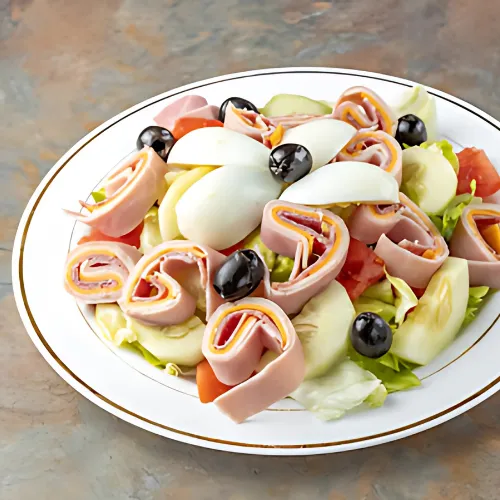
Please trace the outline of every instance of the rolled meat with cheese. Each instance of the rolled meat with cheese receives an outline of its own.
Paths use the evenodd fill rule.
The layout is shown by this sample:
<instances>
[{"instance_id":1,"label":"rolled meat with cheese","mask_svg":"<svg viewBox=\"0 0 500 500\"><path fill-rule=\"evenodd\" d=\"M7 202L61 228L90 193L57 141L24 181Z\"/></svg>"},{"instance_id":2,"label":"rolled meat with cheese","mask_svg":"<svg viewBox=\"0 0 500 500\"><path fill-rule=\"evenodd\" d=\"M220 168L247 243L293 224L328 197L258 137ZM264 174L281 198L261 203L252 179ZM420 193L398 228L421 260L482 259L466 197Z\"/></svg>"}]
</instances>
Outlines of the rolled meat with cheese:
<instances>
[{"instance_id":1,"label":"rolled meat with cheese","mask_svg":"<svg viewBox=\"0 0 500 500\"><path fill-rule=\"evenodd\" d=\"M387 271L392 275L402 279L409 285L416 288L426 288L433 274L441 267L449 253L448 247L444 239L438 230L426 214L404 194L399 193L401 208L397 211L389 212L389 217L397 217L395 225L385 234L381 234L374 251L385 263Z\"/></svg>"},{"instance_id":2,"label":"rolled meat with cheese","mask_svg":"<svg viewBox=\"0 0 500 500\"><path fill-rule=\"evenodd\" d=\"M187 95L176 100L165 107L159 114L155 116L154 120L158 125L172 131L178 118L187 116L212 119L217 119L218 109L216 106L210 106L204 97L196 95Z\"/></svg>"},{"instance_id":3,"label":"rolled meat with cheese","mask_svg":"<svg viewBox=\"0 0 500 500\"><path fill-rule=\"evenodd\" d=\"M189 241L177 240L165 242L153 248L142 257L131 272L124 289L123 296L119 303L123 311L128 315L145 323L159 325L175 325L190 318L197 308L206 312L207 320L223 300L215 291L212 285L214 274L225 259L224 255L206 246Z\"/></svg>"},{"instance_id":4,"label":"rolled meat with cheese","mask_svg":"<svg viewBox=\"0 0 500 500\"><path fill-rule=\"evenodd\" d=\"M319 115L297 114L292 114L288 115L271 117L269 119L270 123L276 127L280 124L286 130L311 121L324 118L330 115Z\"/></svg>"},{"instance_id":5,"label":"rolled meat with cheese","mask_svg":"<svg viewBox=\"0 0 500 500\"><path fill-rule=\"evenodd\" d=\"M220 382L234 387L214 400L216 407L235 422L239 423L264 410L274 403L286 397L299 386L305 376L305 364L303 350L292 323L285 313L277 304L262 298L246 298L236 302L224 304L217 309L208 322L203 338L202 351ZM260 371L254 375L265 350L273 351L277 356Z\"/></svg>"},{"instance_id":6,"label":"rolled meat with cheese","mask_svg":"<svg viewBox=\"0 0 500 500\"><path fill-rule=\"evenodd\" d=\"M348 89L341 95L334 108L333 117L345 121L361 131L368 130L381 130L393 136L395 135L397 123L397 117L389 106L373 91L365 87L357 86Z\"/></svg>"},{"instance_id":7,"label":"rolled meat with cheese","mask_svg":"<svg viewBox=\"0 0 500 500\"><path fill-rule=\"evenodd\" d=\"M468 263L470 286L487 286L496 289L500 289L500 204L479 204L477 205L470 205L464 209L453 234L450 244L451 255L466 259Z\"/></svg>"},{"instance_id":8,"label":"rolled meat with cheese","mask_svg":"<svg viewBox=\"0 0 500 500\"><path fill-rule=\"evenodd\" d=\"M237 132L248 136L260 142L263 142L263 135L266 135L272 132L275 128L266 117L254 111L236 108L231 102L229 102L226 109L224 124L224 127Z\"/></svg>"},{"instance_id":9,"label":"rolled meat with cheese","mask_svg":"<svg viewBox=\"0 0 500 500\"><path fill-rule=\"evenodd\" d=\"M400 146L396 140L389 134L380 130L374 131L369 130L358 132L353 138L337 156L337 161L359 161L373 164L378 166L394 177L400 186L402 178L402 151Z\"/></svg>"},{"instance_id":10,"label":"rolled meat with cheese","mask_svg":"<svg viewBox=\"0 0 500 500\"><path fill-rule=\"evenodd\" d=\"M353 213L349 218L347 223L349 228L350 236L368 245L376 243L382 235L388 233L401 219L404 208L403 204L383 205L363 205L356 208Z\"/></svg>"},{"instance_id":11,"label":"rolled meat with cheese","mask_svg":"<svg viewBox=\"0 0 500 500\"><path fill-rule=\"evenodd\" d=\"M130 273L142 255L136 248L122 243L105 241L95 241L78 245L68 254L65 265L64 287L72 295L83 302L90 304L109 303L117 302L122 296L123 288Z\"/></svg>"},{"instance_id":12,"label":"rolled meat with cheese","mask_svg":"<svg viewBox=\"0 0 500 500\"><path fill-rule=\"evenodd\" d=\"M267 247L277 253L294 259L294 267L288 281L283 283L265 281L266 297L275 302L288 314L297 314L308 300L327 287L340 271L345 261L349 244L349 231L341 218L326 210L312 208L278 200L268 202L264 209L261 227L261 239Z\"/></svg>"},{"instance_id":13,"label":"rolled meat with cheese","mask_svg":"<svg viewBox=\"0 0 500 500\"><path fill-rule=\"evenodd\" d=\"M145 146L144 148L123 161L104 182L106 199L97 203L79 202L89 213L89 214L65 211L78 220L97 229L108 236L118 237L128 233L139 225L152 205L163 195L165 188L164 176L168 170L165 163L152 148Z\"/></svg>"}]
</instances>

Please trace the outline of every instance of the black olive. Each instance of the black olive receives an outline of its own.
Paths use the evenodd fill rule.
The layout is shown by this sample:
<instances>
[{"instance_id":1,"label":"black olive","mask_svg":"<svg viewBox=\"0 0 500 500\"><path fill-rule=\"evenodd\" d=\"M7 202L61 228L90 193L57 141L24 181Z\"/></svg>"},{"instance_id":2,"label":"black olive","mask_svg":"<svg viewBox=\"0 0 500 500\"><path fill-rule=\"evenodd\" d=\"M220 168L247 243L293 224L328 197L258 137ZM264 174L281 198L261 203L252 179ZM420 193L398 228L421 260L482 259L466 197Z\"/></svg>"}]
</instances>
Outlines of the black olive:
<instances>
[{"instance_id":1,"label":"black olive","mask_svg":"<svg viewBox=\"0 0 500 500\"><path fill-rule=\"evenodd\" d=\"M239 97L230 97L221 104L219 112L218 120L224 123L227 105L231 102L235 108L240 109L244 109L258 113L258 109L254 104L247 100Z\"/></svg>"},{"instance_id":2,"label":"black olive","mask_svg":"<svg viewBox=\"0 0 500 500\"><path fill-rule=\"evenodd\" d=\"M276 147L271 151L269 159L269 168L274 175L283 181L289 183L295 182L309 173L312 167L312 157L309 151L303 145L291 144L282 144Z\"/></svg>"},{"instance_id":3,"label":"black olive","mask_svg":"<svg viewBox=\"0 0 500 500\"><path fill-rule=\"evenodd\" d=\"M369 312L365 312L358 315L355 320L352 327L350 337L352 345L357 352L362 355L371 358L379 358L388 352L392 344L392 331L388 323L377 314Z\"/></svg>"},{"instance_id":4,"label":"black olive","mask_svg":"<svg viewBox=\"0 0 500 500\"><path fill-rule=\"evenodd\" d=\"M427 131L424 122L418 117L412 114L408 114L399 118L395 138L402 148L405 143L408 146L418 146L427 140Z\"/></svg>"},{"instance_id":5,"label":"black olive","mask_svg":"<svg viewBox=\"0 0 500 500\"><path fill-rule=\"evenodd\" d=\"M238 300L252 293L258 286L264 277L265 273L264 263L255 251L250 249L239 250L230 255L215 274L213 282L213 286L217 293L225 300Z\"/></svg>"},{"instance_id":6,"label":"black olive","mask_svg":"<svg viewBox=\"0 0 500 500\"><path fill-rule=\"evenodd\" d=\"M139 134L136 145L138 150L140 150L146 145L152 147L161 158L166 161L171 148L175 142L175 140L172 134L169 130L159 126L150 126L146 128Z\"/></svg>"}]
</instances>

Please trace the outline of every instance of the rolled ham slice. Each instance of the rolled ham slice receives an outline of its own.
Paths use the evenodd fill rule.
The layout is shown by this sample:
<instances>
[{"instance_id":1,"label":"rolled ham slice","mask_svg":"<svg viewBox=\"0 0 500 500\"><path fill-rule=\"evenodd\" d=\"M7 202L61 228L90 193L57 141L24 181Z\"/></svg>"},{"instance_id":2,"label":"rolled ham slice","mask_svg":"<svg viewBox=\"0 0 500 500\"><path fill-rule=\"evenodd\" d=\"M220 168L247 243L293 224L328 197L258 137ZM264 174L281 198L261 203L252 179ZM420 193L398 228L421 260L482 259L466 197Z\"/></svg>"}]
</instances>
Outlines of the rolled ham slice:
<instances>
[{"instance_id":1,"label":"rolled ham slice","mask_svg":"<svg viewBox=\"0 0 500 500\"><path fill-rule=\"evenodd\" d=\"M269 118L270 123L276 127L281 124L285 130L289 129L308 122L324 118L330 115L318 115L296 114L292 114L290 115L278 116Z\"/></svg>"},{"instance_id":2,"label":"rolled ham slice","mask_svg":"<svg viewBox=\"0 0 500 500\"><path fill-rule=\"evenodd\" d=\"M155 116L154 120L158 125L172 131L177 119L186 115L205 118L207 117L198 115L195 113L203 109L203 113L208 112L208 103L205 98L197 95L188 95L178 99L165 107L159 114Z\"/></svg>"},{"instance_id":3,"label":"rolled ham slice","mask_svg":"<svg viewBox=\"0 0 500 500\"><path fill-rule=\"evenodd\" d=\"M305 363L302 347L291 321L282 309L271 301L261 298L246 298L236 302L222 305L214 313L207 324L203 338L202 351L220 382L234 387L222 395L216 398L214 402L218 409L238 424L287 396L299 386L305 376ZM252 376L257 369L263 353L267 349L278 355L259 372Z\"/></svg>"},{"instance_id":4,"label":"rolled ham slice","mask_svg":"<svg viewBox=\"0 0 500 500\"><path fill-rule=\"evenodd\" d=\"M266 117L254 111L236 108L230 101L227 106L224 123L224 127L248 136L260 142L263 142L263 136L271 133L275 128Z\"/></svg>"},{"instance_id":5,"label":"rolled ham slice","mask_svg":"<svg viewBox=\"0 0 500 500\"><path fill-rule=\"evenodd\" d=\"M375 92L365 87L357 86L348 89L341 95L334 108L333 117L345 121L361 131L368 130L381 130L393 136L395 135L397 123L397 117L389 106Z\"/></svg>"},{"instance_id":6,"label":"rolled ham slice","mask_svg":"<svg viewBox=\"0 0 500 500\"><path fill-rule=\"evenodd\" d=\"M127 234L140 224L151 207L163 194L165 187L164 176L168 170L165 163L152 148L145 146L142 150L125 159L104 182L105 191L107 197L104 201L92 204L80 201L81 206L88 210L89 214L65 211L82 222L97 229L108 236L117 237Z\"/></svg>"},{"instance_id":7,"label":"rolled ham slice","mask_svg":"<svg viewBox=\"0 0 500 500\"><path fill-rule=\"evenodd\" d=\"M206 105L183 114L182 118L190 117L191 118L201 118L209 120L217 120L219 112L219 107L214 105Z\"/></svg>"},{"instance_id":8,"label":"rolled ham slice","mask_svg":"<svg viewBox=\"0 0 500 500\"><path fill-rule=\"evenodd\" d=\"M468 260L470 286L485 286L500 289L500 254L496 249L489 245L483 236L480 229L500 223L500 204L480 204L476 205L470 205L464 209L453 234L450 244L451 255Z\"/></svg>"},{"instance_id":9,"label":"rolled ham slice","mask_svg":"<svg viewBox=\"0 0 500 500\"><path fill-rule=\"evenodd\" d=\"M378 166L395 177L400 186L402 177L402 151L400 146L396 140L389 134L380 130L374 131L368 130L358 132L354 137L337 156L337 161L359 161L373 164Z\"/></svg>"},{"instance_id":10,"label":"rolled ham slice","mask_svg":"<svg viewBox=\"0 0 500 500\"><path fill-rule=\"evenodd\" d=\"M426 288L433 274L441 267L449 253L448 248L444 239L426 214L404 194L399 194L401 208L389 211L388 218L395 217L396 223L386 233L381 235L375 248L375 252L385 263L387 271L392 275L402 279L410 286L416 288ZM360 220L356 231L360 231Z\"/></svg>"},{"instance_id":11,"label":"rolled ham slice","mask_svg":"<svg viewBox=\"0 0 500 500\"><path fill-rule=\"evenodd\" d=\"M361 205L355 209L353 213L349 218L348 225L350 236L368 245L376 243L382 235L388 233L402 218L403 205L399 204L391 205Z\"/></svg>"},{"instance_id":12,"label":"rolled ham slice","mask_svg":"<svg viewBox=\"0 0 500 500\"><path fill-rule=\"evenodd\" d=\"M226 257L218 252L206 246L183 240L165 242L153 248L142 257L131 272L124 289L123 296L119 303L123 311L130 316L148 324L163 325L175 325L190 318L197 308L206 311L207 320L223 301L211 285L215 273Z\"/></svg>"},{"instance_id":13,"label":"rolled ham slice","mask_svg":"<svg viewBox=\"0 0 500 500\"><path fill-rule=\"evenodd\" d=\"M330 282L334 280L340 271L345 261L349 244L349 231L341 218L326 210L312 208L278 200L274 200L265 205L261 227L261 239L266 246L277 253L294 259L294 266L289 281L282 283L273 283L267 278L264 283L266 297L278 304L288 314L297 314L308 300L327 287Z\"/></svg>"},{"instance_id":14,"label":"rolled ham slice","mask_svg":"<svg viewBox=\"0 0 500 500\"><path fill-rule=\"evenodd\" d=\"M88 304L111 303L118 301L122 297L123 288L130 273L142 255L136 248L122 243L103 241L95 241L79 245L68 254L65 265L64 287L69 293L78 299Z\"/></svg>"}]
</instances>

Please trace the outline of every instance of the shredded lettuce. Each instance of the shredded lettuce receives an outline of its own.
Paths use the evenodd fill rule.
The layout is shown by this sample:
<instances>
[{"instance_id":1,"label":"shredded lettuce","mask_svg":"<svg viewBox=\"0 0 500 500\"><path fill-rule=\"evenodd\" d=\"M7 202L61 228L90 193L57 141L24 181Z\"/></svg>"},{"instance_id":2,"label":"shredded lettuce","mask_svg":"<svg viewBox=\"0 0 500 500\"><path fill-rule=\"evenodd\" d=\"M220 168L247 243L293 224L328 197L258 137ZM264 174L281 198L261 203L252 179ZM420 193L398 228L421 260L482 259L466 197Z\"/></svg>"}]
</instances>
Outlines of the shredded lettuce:
<instances>
[{"instance_id":1,"label":"shredded lettuce","mask_svg":"<svg viewBox=\"0 0 500 500\"><path fill-rule=\"evenodd\" d=\"M245 248L252 249L258 252L269 270L272 270L275 264L276 258L276 253L269 249L262 241L260 235L260 228L258 228L248 236L244 239L243 246Z\"/></svg>"},{"instance_id":2,"label":"shredded lettuce","mask_svg":"<svg viewBox=\"0 0 500 500\"><path fill-rule=\"evenodd\" d=\"M322 420L329 420L341 418L344 413L360 405L365 402L372 407L382 406L388 393L378 378L371 373L347 359L336 365L324 376L304 381L290 396Z\"/></svg>"},{"instance_id":3,"label":"shredded lettuce","mask_svg":"<svg viewBox=\"0 0 500 500\"><path fill-rule=\"evenodd\" d=\"M447 242L450 240L460 217L463 211L469 204L481 202L481 199L474 196L476 189L476 182L473 178L470 185L471 189L471 193L465 193L454 197L449 203L442 214L443 215L433 215L429 217L443 236Z\"/></svg>"},{"instance_id":4,"label":"shredded lettuce","mask_svg":"<svg viewBox=\"0 0 500 500\"><path fill-rule=\"evenodd\" d=\"M395 305L395 298L392 290L392 286L389 280L385 279L384 280L371 286L363 292L362 296L367 298L371 298L376 299L391 305Z\"/></svg>"},{"instance_id":5,"label":"shredded lettuce","mask_svg":"<svg viewBox=\"0 0 500 500\"><path fill-rule=\"evenodd\" d=\"M364 369L370 372L381 381L389 393L405 390L414 387L419 386L421 383L417 376L411 371L416 366L402 360L390 352L380 358L376 359L368 358L358 353L350 346L348 354L349 358L359 366Z\"/></svg>"},{"instance_id":6,"label":"shredded lettuce","mask_svg":"<svg viewBox=\"0 0 500 500\"><path fill-rule=\"evenodd\" d=\"M97 203L104 201L106 198L105 189L104 187L96 191L92 192L91 194L96 204Z\"/></svg>"},{"instance_id":7,"label":"shredded lettuce","mask_svg":"<svg viewBox=\"0 0 500 500\"><path fill-rule=\"evenodd\" d=\"M434 151L439 152L449 161L453 168L456 173L458 173L459 167L459 161L457 155L454 153L453 148L450 142L446 140L440 140L442 141L431 142L427 141L421 144L420 143L420 147Z\"/></svg>"},{"instance_id":8,"label":"shredded lettuce","mask_svg":"<svg viewBox=\"0 0 500 500\"><path fill-rule=\"evenodd\" d=\"M466 312L463 323L463 327L469 324L474 320L476 315L480 308L484 305L483 301L489 294L490 289L485 286L481 286L477 287L469 287L469 295Z\"/></svg>"},{"instance_id":9,"label":"shredded lettuce","mask_svg":"<svg viewBox=\"0 0 500 500\"><path fill-rule=\"evenodd\" d=\"M271 282L284 282L288 281L292 272L294 265L294 260L290 258L281 255L277 255L275 263L273 268L271 272Z\"/></svg>"},{"instance_id":10,"label":"shredded lettuce","mask_svg":"<svg viewBox=\"0 0 500 500\"><path fill-rule=\"evenodd\" d=\"M364 312L371 312L376 314L383 318L387 323L391 323L394 319L396 314L396 308L394 305L375 299L368 297L362 296L352 302L355 308L356 316Z\"/></svg>"},{"instance_id":11,"label":"shredded lettuce","mask_svg":"<svg viewBox=\"0 0 500 500\"><path fill-rule=\"evenodd\" d=\"M153 206L147 213L144 219L144 226L140 236L140 250L143 254L163 242L159 227L158 208L159 207Z\"/></svg>"},{"instance_id":12,"label":"shredded lettuce","mask_svg":"<svg viewBox=\"0 0 500 500\"><path fill-rule=\"evenodd\" d=\"M384 267L385 274L388 280L394 288L396 294L395 305L396 309L395 316L395 322L399 327L405 319L407 312L418 304L418 299L409 285L402 279L391 276Z\"/></svg>"}]
</instances>

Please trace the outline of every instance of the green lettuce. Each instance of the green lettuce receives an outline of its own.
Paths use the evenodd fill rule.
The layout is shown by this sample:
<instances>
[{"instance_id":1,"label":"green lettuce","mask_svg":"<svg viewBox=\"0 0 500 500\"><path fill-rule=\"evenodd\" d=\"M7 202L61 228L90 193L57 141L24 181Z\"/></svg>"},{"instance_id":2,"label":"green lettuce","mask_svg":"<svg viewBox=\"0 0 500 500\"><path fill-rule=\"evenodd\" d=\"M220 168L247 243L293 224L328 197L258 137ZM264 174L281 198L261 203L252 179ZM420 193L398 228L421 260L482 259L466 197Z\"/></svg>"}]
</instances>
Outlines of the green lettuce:
<instances>
[{"instance_id":1,"label":"green lettuce","mask_svg":"<svg viewBox=\"0 0 500 500\"><path fill-rule=\"evenodd\" d=\"M356 351L350 346L348 354L349 358L359 366L364 369L372 373L376 378L380 380L385 387L388 393L409 389L420 385L421 383L418 377L411 371L416 366L402 360L390 352L378 359L374 359L363 356Z\"/></svg>"},{"instance_id":2,"label":"green lettuce","mask_svg":"<svg viewBox=\"0 0 500 500\"><path fill-rule=\"evenodd\" d=\"M140 246L139 250L144 253L158 245L163 242L160 230L159 224L158 211L158 207L154 206L147 212L144 218L144 226L140 236Z\"/></svg>"},{"instance_id":3,"label":"green lettuce","mask_svg":"<svg viewBox=\"0 0 500 500\"><path fill-rule=\"evenodd\" d=\"M368 297L362 296L357 299L353 301L353 304L357 315L358 315L364 312L371 312L376 314L383 318L387 323L391 323L394 319L396 314L396 308L394 305L375 299Z\"/></svg>"},{"instance_id":4,"label":"green lettuce","mask_svg":"<svg viewBox=\"0 0 500 500\"><path fill-rule=\"evenodd\" d=\"M257 229L244 239L243 247L248 249L252 249L256 251L260 254L269 270L272 270L275 264L276 258L276 253L269 249L262 241L260 235L260 229Z\"/></svg>"},{"instance_id":5,"label":"green lettuce","mask_svg":"<svg viewBox=\"0 0 500 500\"><path fill-rule=\"evenodd\" d=\"M372 407L382 406L388 393L385 388L377 377L350 360L346 359L332 368L326 375L304 381L290 396L322 420L330 420L340 418L348 411L365 403Z\"/></svg>"},{"instance_id":6,"label":"green lettuce","mask_svg":"<svg viewBox=\"0 0 500 500\"><path fill-rule=\"evenodd\" d=\"M407 312L418 305L418 299L409 285L402 279L391 276L384 267L385 274L394 289L396 294L395 305L396 309L395 316L395 322L399 327L405 319Z\"/></svg>"},{"instance_id":7,"label":"green lettuce","mask_svg":"<svg viewBox=\"0 0 500 500\"><path fill-rule=\"evenodd\" d=\"M371 298L379 300L388 304L394 305L395 301L395 297L394 297L391 284L389 280L385 279L384 280L371 286L363 292L362 296L367 298Z\"/></svg>"},{"instance_id":8,"label":"green lettuce","mask_svg":"<svg viewBox=\"0 0 500 500\"><path fill-rule=\"evenodd\" d=\"M420 143L420 147L438 152L439 152L449 161L453 168L456 173L458 173L459 167L459 161L457 155L454 153L453 148L450 142L446 140L440 140L442 141L431 142L427 141L421 144Z\"/></svg>"},{"instance_id":9,"label":"green lettuce","mask_svg":"<svg viewBox=\"0 0 500 500\"><path fill-rule=\"evenodd\" d=\"M271 272L271 282L284 282L288 281L292 272L294 265L294 260L290 258L281 255L277 255L275 263L273 268Z\"/></svg>"},{"instance_id":10,"label":"green lettuce","mask_svg":"<svg viewBox=\"0 0 500 500\"><path fill-rule=\"evenodd\" d=\"M481 202L481 199L474 196L476 189L476 181L472 180L470 185L471 189L471 193L465 193L454 197L449 203L442 214L443 215L431 215L430 218L447 242L450 240L463 211L469 204Z\"/></svg>"},{"instance_id":11,"label":"green lettuce","mask_svg":"<svg viewBox=\"0 0 500 500\"><path fill-rule=\"evenodd\" d=\"M463 323L463 327L469 324L474 320L476 315L479 310L484 304L483 300L488 296L490 289L485 286L481 286L477 287L469 287L469 295L466 312Z\"/></svg>"},{"instance_id":12,"label":"green lettuce","mask_svg":"<svg viewBox=\"0 0 500 500\"><path fill-rule=\"evenodd\" d=\"M96 191L92 192L91 194L95 202L95 203L99 203L105 200L106 198L105 189L104 187Z\"/></svg>"}]
</instances>

